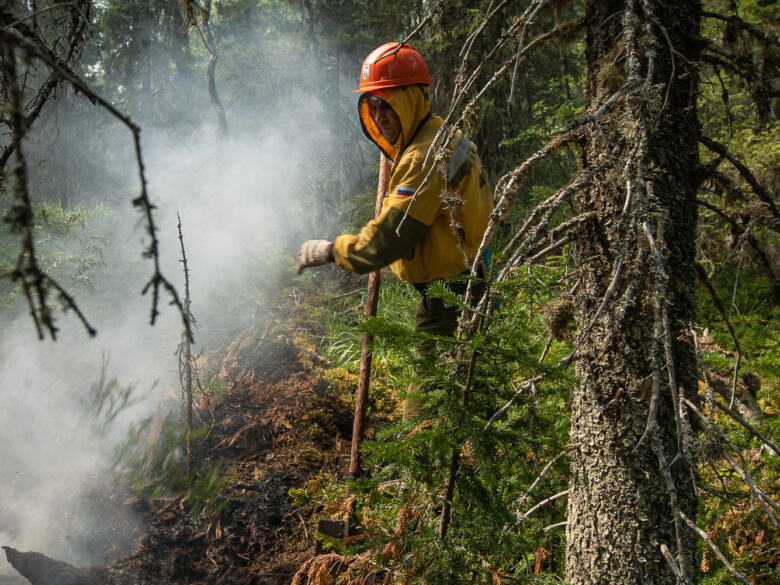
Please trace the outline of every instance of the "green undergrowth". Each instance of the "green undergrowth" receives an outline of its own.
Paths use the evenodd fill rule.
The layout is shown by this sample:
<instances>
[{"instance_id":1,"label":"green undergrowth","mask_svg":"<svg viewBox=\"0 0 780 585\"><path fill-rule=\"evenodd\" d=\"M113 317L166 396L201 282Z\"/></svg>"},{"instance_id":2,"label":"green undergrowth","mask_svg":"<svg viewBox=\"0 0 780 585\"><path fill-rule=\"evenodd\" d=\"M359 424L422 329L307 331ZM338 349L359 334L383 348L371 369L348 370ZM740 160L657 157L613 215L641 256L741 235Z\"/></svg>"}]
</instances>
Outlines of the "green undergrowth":
<instances>
[{"instance_id":1,"label":"green undergrowth","mask_svg":"<svg viewBox=\"0 0 780 585\"><path fill-rule=\"evenodd\" d=\"M187 444L187 429L183 425L167 423L155 432L155 426L160 420L149 418L130 428L127 439L115 453L114 469L125 478L138 495L148 499L160 498L169 499L179 498L192 517L196 518L203 513L207 515L218 514L227 505L222 492L234 481L223 471L221 463L210 465L194 465L188 470L185 460ZM203 439L209 431L208 424L190 433L190 439L194 444ZM150 439L144 444L138 441L138 437L147 433Z\"/></svg>"},{"instance_id":2,"label":"green undergrowth","mask_svg":"<svg viewBox=\"0 0 780 585\"><path fill-rule=\"evenodd\" d=\"M384 275L377 318L363 318L365 285L328 288L327 294L310 294L303 309L309 333L304 340L331 363L319 369L335 393L352 399L357 382L362 335L369 331L375 338L368 418L381 421L375 435L362 446L364 475L353 483L334 475L321 475L292 493L298 505L315 512L312 517L348 518L366 528L363 534L344 540L322 537L326 549L338 553L350 566L350 575L386 570L394 582L457 583L559 582L563 577L565 542L565 497L534 510L535 504L568 488L569 389L575 384L573 372L558 365L572 350L574 308L565 292L568 279L563 255L531 271L514 274L493 291L492 317L487 327L467 339L437 338L436 350L421 357L414 348L420 337L413 330L414 308L419 297L412 288ZM719 450L713 454L700 453L700 509L698 522L739 570L760 585L776 579L777 532L758 501ZM780 437L777 413L777 316L768 282L753 278L738 287L730 319L742 344L744 380L761 380L753 399L763 414L749 422L767 437ZM775 499L779 460L740 424L716 410L711 419L730 437L729 455L750 467L756 487ZM708 366L730 380L735 363L727 330L706 295L698 297L699 326ZM700 582L713 585L735 581L707 544L700 542ZM412 381L425 401L419 416L401 421L400 406ZM459 461L445 539L440 537L442 516L454 453ZM460 305L468 319L475 315L445 284L432 287L432 293ZM733 273L724 273L719 288L733 287ZM549 339L550 351L542 363L538 362ZM699 438L705 449L707 432Z\"/></svg>"},{"instance_id":3,"label":"green undergrowth","mask_svg":"<svg viewBox=\"0 0 780 585\"><path fill-rule=\"evenodd\" d=\"M317 349L332 365L323 371L337 392L349 391L359 369L361 336L367 331L374 336L369 415L389 418L362 447L364 475L348 485L336 476L319 477L293 493L299 505L317 507L321 516L348 517L367 528L357 542L327 540L326 545L353 559L357 566L364 562L383 567L402 578L431 584L461 582L491 583L506 578L525 582L561 573L564 530L554 526L564 520L565 500L557 501L527 517L523 516L535 503L565 489L568 472L565 451L568 434L568 390L572 383L572 373L556 364L573 349L555 340L545 361L538 363L549 338L541 316L564 272L561 258L554 258L529 279L524 274L507 280L495 291L490 324L468 339L435 338L436 349L420 356L414 348L422 337L413 330L414 309L419 296L411 287L388 278L382 282L378 316L367 320L362 315L361 293L325 300L326 312L309 311L319 322L310 329L324 332ZM439 538L441 515L454 453L459 460L446 539ZM420 389L415 395L425 400L421 413L407 421L400 420L400 405L411 381ZM445 284L431 286L430 293L460 305L469 320L475 313ZM541 480L529 490L547 464L555 460ZM559 326L568 333L570 323Z\"/></svg>"}]
</instances>

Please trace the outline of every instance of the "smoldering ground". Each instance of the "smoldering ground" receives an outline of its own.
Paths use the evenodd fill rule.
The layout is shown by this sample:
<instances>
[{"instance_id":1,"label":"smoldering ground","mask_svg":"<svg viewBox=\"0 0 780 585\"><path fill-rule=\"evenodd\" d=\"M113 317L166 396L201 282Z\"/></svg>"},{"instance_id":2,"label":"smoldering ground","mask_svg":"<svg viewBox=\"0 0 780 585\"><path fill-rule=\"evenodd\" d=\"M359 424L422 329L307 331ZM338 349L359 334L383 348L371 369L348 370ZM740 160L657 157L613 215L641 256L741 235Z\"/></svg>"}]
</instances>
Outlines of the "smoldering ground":
<instances>
[{"instance_id":1,"label":"smoldering ground","mask_svg":"<svg viewBox=\"0 0 780 585\"><path fill-rule=\"evenodd\" d=\"M144 222L129 201L138 194L138 172L129 133L115 125L110 141L103 136L102 166L92 160L90 168L102 168L106 202L80 201L78 189L71 189L73 207L84 210L84 219L65 234L47 235L40 248L54 276L78 288L76 302L99 333L91 340L71 312L57 315L58 341L39 341L23 305L0 334L0 376L3 398L0 404L0 542L21 550L35 550L77 565L105 563L134 545L109 532L114 519L121 519L121 502L93 497L106 483L116 448L125 437L129 424L151 414L162 397L179 395L176 349L182 334L181 317L161 290L157 323L150 327L151 296L139 293L152 274L152 263L141 255L150 242ZM353 163L365 151L356 122L347 135L332 131L342 123L327 119L328 113L304 91L290 93L285 110L232 112L227 100L228 118L235 130L228 139L219 138L207 115L201 127L171 130L148 125L142 128L143 157L159 240L162 272L184 294L177 224L180 219L191 280L192 310L201 327L195 331L197 353L219 336L228 336L262 309L263 293L293 277L293 256L302 238L331 236L340 226L331 209L356 180L350 173L367 168ZM36 172L50 172L57 157L95 156L97 146L60 137L43 156L29 156L31 185L36 186ZM129 404L106 425L106 413L87 398L102 378L117 381L115 388L134 388ZM72 260L84 252L89 245L97 260L86 267ZM4 559L0 559L0 576L13 572ZM105 544L113 537L118 542L107 552ZM122 517L125 528L138 520Z\"/></svg>"}]
</instances>

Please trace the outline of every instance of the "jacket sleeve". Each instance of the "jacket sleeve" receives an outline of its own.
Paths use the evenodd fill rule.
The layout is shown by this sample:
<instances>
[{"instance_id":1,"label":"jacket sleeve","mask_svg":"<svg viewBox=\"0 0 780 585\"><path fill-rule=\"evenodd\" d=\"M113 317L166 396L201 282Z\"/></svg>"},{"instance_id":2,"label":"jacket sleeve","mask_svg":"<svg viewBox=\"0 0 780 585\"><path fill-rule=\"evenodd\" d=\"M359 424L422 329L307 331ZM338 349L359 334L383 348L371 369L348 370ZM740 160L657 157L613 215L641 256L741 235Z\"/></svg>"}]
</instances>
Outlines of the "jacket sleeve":
<instances>
[{"instance_id":1,"label":"jacket sleeve","mask_svg":"<svg viewBox=\"0 0 780 585\"><path fill-rule=\"evenodd\" d=\"M441 178L434 172L417 195L413 197L425 177L421 161L414 157L400 161L391 178L387 195L380 217L367 223L357 235L342 235L336 238L333 249L334 260L341 268L362 274L376 270L412 253L416 244L423 236L440 211ZM408 215L404 218L408 208Z\"/></svg>"}]
</instances>

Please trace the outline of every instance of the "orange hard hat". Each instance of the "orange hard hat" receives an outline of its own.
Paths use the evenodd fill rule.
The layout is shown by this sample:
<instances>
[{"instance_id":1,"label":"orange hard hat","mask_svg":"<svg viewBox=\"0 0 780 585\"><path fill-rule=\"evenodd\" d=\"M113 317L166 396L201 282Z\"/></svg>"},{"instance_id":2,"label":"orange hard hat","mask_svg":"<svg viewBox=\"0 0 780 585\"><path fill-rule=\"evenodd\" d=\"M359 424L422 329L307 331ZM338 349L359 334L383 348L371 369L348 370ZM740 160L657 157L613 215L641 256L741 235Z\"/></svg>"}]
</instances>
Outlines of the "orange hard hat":
<instances>
[{"instance_id":1,"label":"orange hard hat","mask_svg":"<svg viewBox=\"0 0 780 585\"><path fill-rule=\"evenodd\" d=\"M352 93L358 93L369 92L375 90L418 84L434 85L424 58L413 46L396 42L391 42L382 45L369 54L362 65L359 88Z\"/></svg>"}]
</instances>

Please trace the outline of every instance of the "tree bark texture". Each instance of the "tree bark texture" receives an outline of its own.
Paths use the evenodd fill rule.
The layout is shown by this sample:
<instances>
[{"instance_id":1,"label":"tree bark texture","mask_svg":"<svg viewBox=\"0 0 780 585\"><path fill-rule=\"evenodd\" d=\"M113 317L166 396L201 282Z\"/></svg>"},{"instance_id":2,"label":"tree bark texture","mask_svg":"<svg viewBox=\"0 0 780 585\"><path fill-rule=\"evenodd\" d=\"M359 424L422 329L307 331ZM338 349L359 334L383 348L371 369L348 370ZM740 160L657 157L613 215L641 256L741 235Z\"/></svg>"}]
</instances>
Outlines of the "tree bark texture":
<instances>
[{"instance_id":1,"label":"tree bark texture","mask_svg":"<svg viewBox=\"0 0 780 585\"><path fill-rule=\"evenodd\" d=\"M688 581L695 577L695 536L679 519L678 511L696 517L690 425L681 398L695 399L698 367L689 329L692 325L696 212L697 141L699 130L696 113L697 76L693 64L698 56L699 2L692 0L588 0L586 7L587 47L587 113L594 114L616 94L621 96L588 126L583 155L585 168L611 161L608 171L599 174L577 198L580 213L595 211L596 217L577 235L576 250L582 268L577 294L579 358L577 367L578 383L573 391L570 439L572 451L567 531L566 577L571 585L665 585L679 582L660 550L666 544Z\"/></svg>"}]
</instances>

